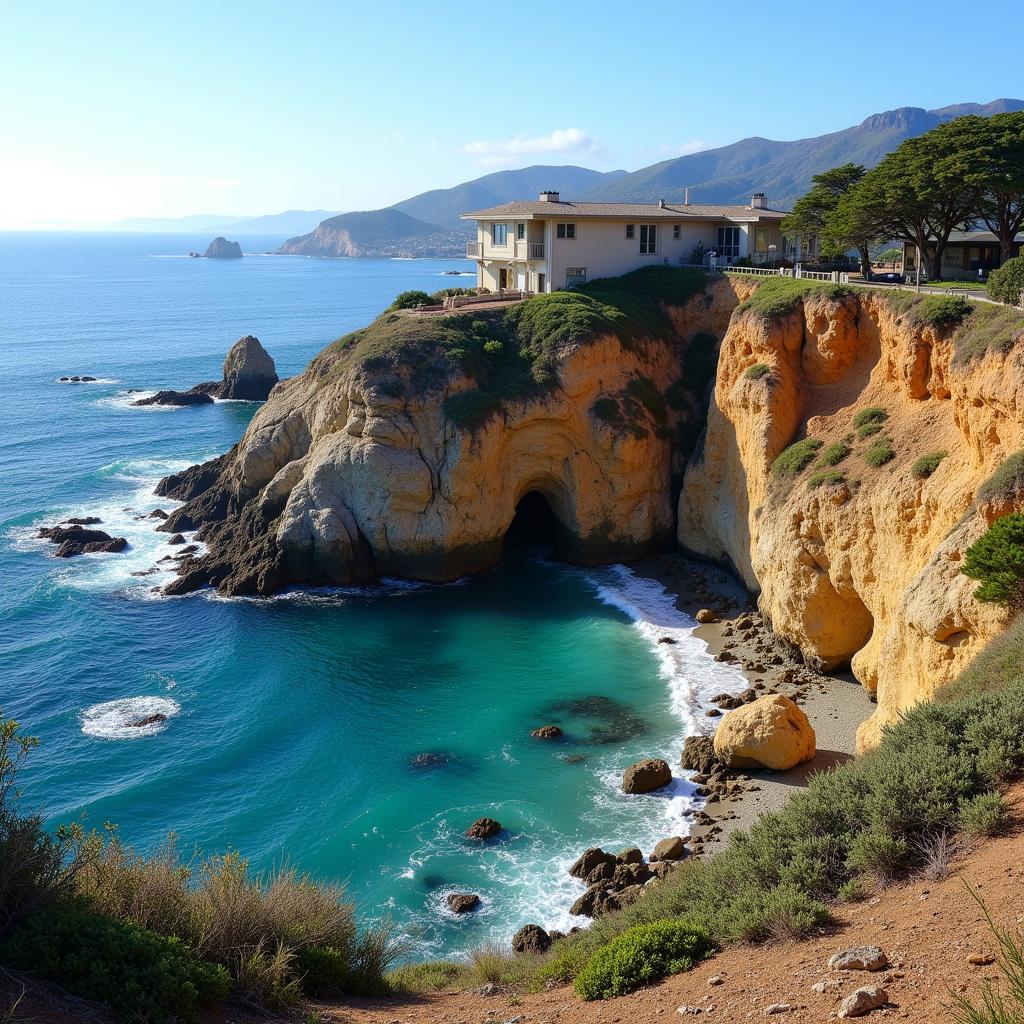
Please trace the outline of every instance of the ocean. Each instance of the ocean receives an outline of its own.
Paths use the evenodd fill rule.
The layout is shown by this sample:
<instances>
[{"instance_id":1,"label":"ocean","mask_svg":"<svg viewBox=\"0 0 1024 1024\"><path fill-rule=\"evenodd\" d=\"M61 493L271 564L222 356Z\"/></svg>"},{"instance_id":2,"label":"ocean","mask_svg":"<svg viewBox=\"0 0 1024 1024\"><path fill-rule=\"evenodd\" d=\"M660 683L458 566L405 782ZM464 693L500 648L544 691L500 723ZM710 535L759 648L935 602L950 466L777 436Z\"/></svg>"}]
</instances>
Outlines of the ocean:
<instances>
[{"instance_id":1,"label":"ocean","mask_svg":"<svg viewBox=\"0 0 1024 1024\"><path fill-rule=\"evenodd\" d=\"M320 260L266 255L283 239L246 236L242 261L193 260L184 256L210 239L186 235L4 233L0 235L0 357L4 386L0 460L0 708L42 741L22 779L25 801L43 806L48 822L116 823L125 843L152 852L173 830L184 852L240 850L256 871L287 862L319 879L345 882L363 921L390 916L418 955L459 955L483 943L504 941L526 921L564 929L584 922L567 914L581 887L565 870L587 845L644 847L686 828L684 813L695 805L692 786L681 779L657 796L625 796L619 791L622 769L642 756L662 756L676 764L684 736L699 731L709 696L746 685L736 669L714 662L662 586L621 566L589 571L551 562L533 549L520 549L499 569L450 586L386 582L372 589L292 591L272 599L222 599L208 592L170 599L153 592L162 576L144 575L171 551L147 514L174 504L151 493L159 477L225 451L241 436L257 405L233 402L179 409L131 407L139 393L218 378L227 348L245 333L259 336L283 377L298 373L326 343L372 320L402 289L432 290L473 281L443 272L472 269L464 260ZM109 533L128 537L128 551L58 560L36 530L69 515L97 515ZM463 839L465 827L485 815L506 827L497 840L482 846ZM483 900L481 912L455 917L444 899L454 891L476 892ZM529 730L553 722L566 731L557 743L531 739ZM139 729L124 722L157 711L167 720ZM59 384L59 376L98 377L90 384Z\"/></svg>"}]
</instances>

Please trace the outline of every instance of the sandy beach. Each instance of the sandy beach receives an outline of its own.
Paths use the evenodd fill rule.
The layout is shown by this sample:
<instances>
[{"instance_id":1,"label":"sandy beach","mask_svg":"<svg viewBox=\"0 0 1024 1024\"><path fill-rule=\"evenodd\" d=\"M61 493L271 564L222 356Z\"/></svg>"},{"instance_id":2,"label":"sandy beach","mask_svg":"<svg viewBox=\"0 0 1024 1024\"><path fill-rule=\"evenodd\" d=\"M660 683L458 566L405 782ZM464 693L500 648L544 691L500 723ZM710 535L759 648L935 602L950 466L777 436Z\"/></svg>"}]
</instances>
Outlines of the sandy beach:
<instances>
[{"instance_id":1,"label":"sandy beach","mask_svg":"<svg viewBox=\"0 0 1024 1024\"><path fill-rule=\"evenodd\" d=\"M774 635L757 611L756 603L732 574L717 566L698 562L675 553L634 563L630 567L639 574L661 583L675 598L676 607L694 618L702 608L715 613L715 621L699 625L694 634L706 643L711 653L730 662L745 675L759 695L777 692L793 699L803 709L816 733L817 753L812 761L786 772L748 770L738 774L726 795L711 794L692 831L697 851L703 846L713 847L736 829L748 827L763 814L779 808L816 773L853 758L857 728L875 709L869 693L848 673L824 676L804 664L796 648ZM705 732L711 735L720 716L711 711Z\"/></svg>"}]
</instances>

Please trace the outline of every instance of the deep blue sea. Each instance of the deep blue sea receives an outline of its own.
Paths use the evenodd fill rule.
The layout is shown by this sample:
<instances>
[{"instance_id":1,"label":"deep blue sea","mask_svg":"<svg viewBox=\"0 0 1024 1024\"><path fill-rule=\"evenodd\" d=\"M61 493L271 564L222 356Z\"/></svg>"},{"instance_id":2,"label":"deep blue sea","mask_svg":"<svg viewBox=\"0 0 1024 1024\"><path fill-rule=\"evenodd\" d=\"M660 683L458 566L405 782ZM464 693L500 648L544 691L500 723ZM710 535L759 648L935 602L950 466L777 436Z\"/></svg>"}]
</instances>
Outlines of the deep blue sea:
<instances>
[{"instance_id":1,"label":"deep blue sea","mask_svg":"<svg viewBox=\"0 0 1024 1024\"><path fill-rule=\"evenodd\" d=\"M418 953L454 953L507 937L527 920L562 929L581 922L566 913L581 888L564 870L586 845L649 845L681 828L693 787L681 780L659 797L627 797L617 789L623 768L642 755L676 762L684 735L696 731L708 696L745 685L733 669L713 662L661 586L620 567L584 572L524 552L493 572L447 587L385 584L372 590L292 592L271 600L221 599L206 592L172 600L153 593L154 576L139 576L170 551L146 513L175 504L151 494L160 476L224 451L241 436L256 405L231 402L187 409L131 408L132 389L184 388L219 376L225 351L243 334L258 335L284 376L295 374L329 341L372 320L400 290L466 283L442 272L471 266L461 261L323 260L266 255L281 238L244 237L242 261L194 260L183 255L208 244L208 236L2 233L0 237L0 369L3 385L0 452L0 707L43 741L23 779L25 800L43 805L50 821L116 822L126 842L148 852L174 830L185 851L240 849L260 871L286 860L322 879L343 880L366 921L387 913L416 941ZM129 537L128 552L57 560L35 530L68 515L100 515L108 532ZM460 838L468 823L487 814L507 827L498 841L481 848ZM474 891L483 897L483 911L456 919L444 906L451 891ZM529 730L550 721L564 726L568 737L553 745L530 739ZM168 714L165 724L125 729L124 720L146 710ZM409 760L424 751L443 755L433 769L413 768ZM97 384L60 385L60 375L95 375Z\"/></svg>"}]
</instances>

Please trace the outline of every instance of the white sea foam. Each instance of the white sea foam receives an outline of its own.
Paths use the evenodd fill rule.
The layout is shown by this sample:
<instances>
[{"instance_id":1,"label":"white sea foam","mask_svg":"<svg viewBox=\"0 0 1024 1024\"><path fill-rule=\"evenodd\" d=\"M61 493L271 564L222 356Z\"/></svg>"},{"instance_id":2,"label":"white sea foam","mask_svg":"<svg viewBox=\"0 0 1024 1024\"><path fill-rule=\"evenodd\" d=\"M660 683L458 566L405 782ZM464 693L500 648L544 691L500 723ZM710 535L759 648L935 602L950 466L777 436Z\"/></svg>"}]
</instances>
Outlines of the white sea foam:
<instances>
[{"instance_id":1,"label":"white sea foam","mask_svg":"<svg viewBox=\"0 0 1024 1024\"><path fill-rule=\"evenodd\" d=\"M156 735L167 727L169 720L181 712L181 706L170 698L154 696L139 696L110 701L94 705L84 710L80 716L82 732L93 737L112 740L130 740ZM141 725L134 724L154 716L161 716L160 720Z\"/></svg>"},{"instance_id":2,"label":"white sea foam","mask_svg":"<svg viewBox=\"0 0 1024 1024\"><path fill-rule=\"evenodd\" d=\"M186 407L183 406L158 405L137 406L133 403L157 394L155 389L144 390L124 389L114 394L97 399L96 404L102 406L115 409L148 412L174 412Z\"/></svg>"}]
</instances>

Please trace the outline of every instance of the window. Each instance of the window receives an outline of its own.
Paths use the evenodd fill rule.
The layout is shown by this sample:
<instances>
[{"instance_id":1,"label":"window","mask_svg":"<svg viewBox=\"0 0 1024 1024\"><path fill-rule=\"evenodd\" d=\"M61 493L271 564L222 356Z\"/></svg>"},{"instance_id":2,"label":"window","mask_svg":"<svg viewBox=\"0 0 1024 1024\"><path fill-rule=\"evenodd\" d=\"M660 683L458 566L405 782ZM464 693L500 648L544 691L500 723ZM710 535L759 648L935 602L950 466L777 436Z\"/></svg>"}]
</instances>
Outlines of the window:
<instances>
[{"instance_id":1,"label":"window","mask_svg":"<svg viewBox=\"0 0 1024 1024\"><path fill-rule=\"evenodd\" d=\"M657 224L642 224L640 227L640 254L655 254L657 251Z\"/></svg>"},{"instance_id":2,"label":"window","mask_svg":"<svg viewBox=\"0 0 1024 1024\"><path fill-rule=\"evenodd\" d=\"M625 224L625 239L634 239L635 235L635 224Z\"/></svg>"},{"instance_id":3,"label":"window","mask_svg":"<svg viewBox=\"0 0 1024 1024\"><path fill-rule=\"evenodd\" d=\"M717 227L717 239L716 250L719 256L731 260L739 257L740 227Z\"/></svg>"},{"instance_id":4,"label":"window","mask_svg":"<svg viewBox=\"0 0 1024 1024\"><path fill-rule=\"evenodd\" d=\"M769 227L756 226L755 231L755 252L767 252L769 244Z\"/></svg>"},{"instance_id":5,"label":"window","mask_svg":"<svg viewBox=\"0 0 1024 1024\"><path fill-rule=\"evenodd\" d=\"M507 225L502 223L492 223L491 228L492 244L495 246L507 246Z\"/></svg>"},{"instance_id":6,"label":"window","mask_svg":"<svg viewBox=\"0 0 1024 1024\"><path fill-rule=\"evenodd\" d=\"M516 239L522 241L520 240L525 240L526 234L526 227L525 223L517 223L516 228Z\"/></svg>"},{"instance_id":7,"label":"window","mask_svg":"<svg viewBox=\"0 0 1024 1024\"><path fill-rule=\"evenodd\" d=\"M681 225L676 223L673 227L673 239L678 241L681 237Z\"/></svg>"},{"instance_id":8,"label":"window","mask_svg":"<svg viewBox=\"0 0 1024 1024\"><path fill-rule=\"evenodd\" d=\"M556 226L556 238L561 239L575 239L576 235L576 227L575 223L558 223Z\"/></svg>"},{"instance_id":9,"label":"window","mask_svg":"<svg viewBox=\"0 0 1024 1024\"><path fill-rule=\"evenodd\" d=\"M585 283L586 279L587 271L586 267L568 267L566 270L566 287L571 288Z\"/></svg>"}]
</instances>

